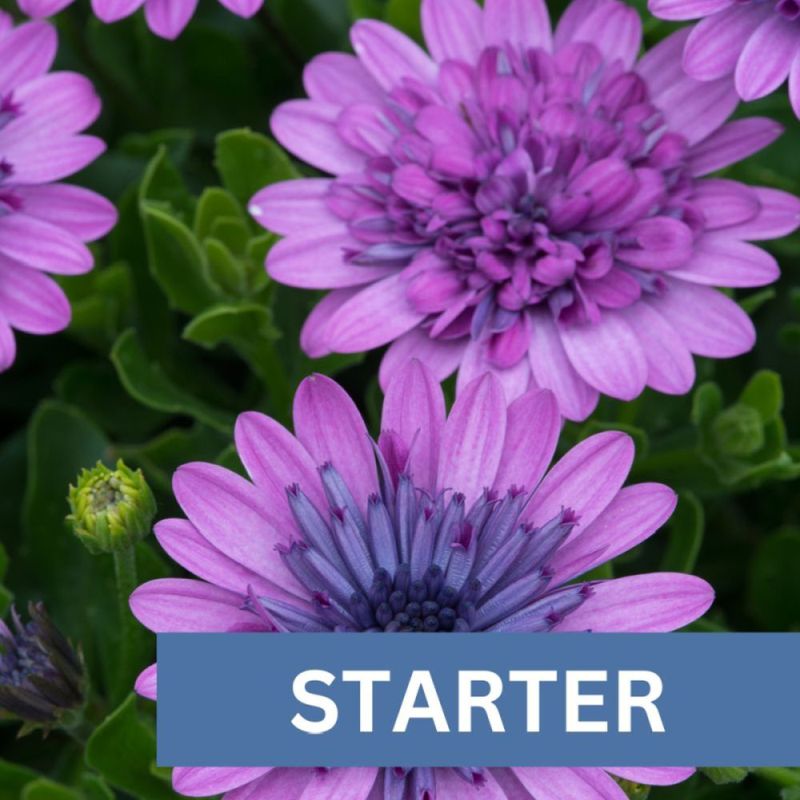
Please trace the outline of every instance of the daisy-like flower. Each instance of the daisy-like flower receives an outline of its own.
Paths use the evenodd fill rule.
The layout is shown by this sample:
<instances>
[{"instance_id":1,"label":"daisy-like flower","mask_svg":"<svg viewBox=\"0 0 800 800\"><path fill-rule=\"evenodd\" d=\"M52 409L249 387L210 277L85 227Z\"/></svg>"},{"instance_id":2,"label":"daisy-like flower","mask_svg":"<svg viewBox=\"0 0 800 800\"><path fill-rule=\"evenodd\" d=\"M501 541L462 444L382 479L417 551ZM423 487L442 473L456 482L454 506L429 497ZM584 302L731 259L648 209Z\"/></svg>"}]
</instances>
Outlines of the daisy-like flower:
<instances>
[{"instance_id":1,"label":"daisy-like flower","mask_svg":"<svg viewBox=\"0 0 800 800\"><path fill-rule=\"evenodd\" d=\"M182 33L196 10L198 0L92 0L92 8L96 16L105 23L114 23L133 14L143 6L147 25L154 34L166 39L175 39ZM46 18L56 14L71 4L75 0L18 0L18 4L22 12L34 18ZM240 17L249 18L255 15L263 5L263 0L218 0L222 5Z\"/></svg>"},{"instance_id":2,"label":"daisy-like flower","mask_svg":"<svg viewBox=\"0 0 800 800\"><path fill-rule=\"evenodd\" d=\"M399 370L385 397L380 438L373 442L354 403L336 383L321 375L308 378L300 386L294 401L294 435L270 418L254 412L241 415L235 428L236 447L250 480L212 464L189 464L176 471L174 493L188 519L162 520L154 531L165 552L199 579L160 579L141 586L131 597L131 610L142 623L155 632L219 631L308 632L354 631L421 632L671 631L701 616L711 604L714 592L705 581L690 575L659 573L605 581L573 582L578 576L640 543L661 526L674 510L676 495L666 486L650 483L622 488L635 455L631 438L619 432L602 433L583 441L547 471L559 436L560 418L555 397L547 390L531 390L508 406L499 381L489 373L474 380L458 397L448 417L440 384L421 362L413 360ZM172 780L179 793L200 796L226 793L226 800L335 800L452 800L474 796L478 800L562 800L626 800L611 774L648 784L678 782L692 773L686 769L337 769L331 770L176 768ZM156 699L155 665L139 677L137 691Z\"/></svg>"},{"instance_id":3,"label":"daisy-like flower","mask_svg":"<svg viewBox=\"0 0 800 800\"><path fill-rule=\"evenodd\" d=\"M684 75L679 62L686 32L672 36L638 60L642 27L636 11L615 0L575 0L552 33L544 0L487 0L482 8L473 0L423 0L422 21L429 54L394 28L376 21L358 21L350 35L356 55L326 53L311 61L304 75L309 99L283 103L271 119L274 136L296 156L335 178L294 180L269 187L252 199L251 213L266 227L286 237L271 250L266 265L272 278L292 286L331 290L306 322L301 341L309 356L367 350L391 343L381 366L382 386L410 356L425 360L440 380L457 370L459 390L484 371L496 372L511 399L536 386L553 390L565 417L581 421L593 411L600 393L631 401L648 385L664 393L685 394L695 381L692 354L723 358L749 351L756 337L751 322L736 303L713 287L754 287L776 280L776 260L747 241L782 236L798 227L800 202L786 193L704 176L760 150L780 134L780 126L767 118L726 122L738 101L730 80L698 82Z\"/></svg>"},{"instance_id":4,"label":"daisy-like flower","mask_svg":"<svg viewBox=\"0 0 800 800\"><path fill-rule=\"evenodd\" d=\"M703 81L714 80L734 74L736 91L742 99L748 101L764 97L779 88L788 78L790 100L795 114L800 118L800 4L795 0L649 0L649 9L655 16L670 20L700 20L688 36L683 53L683 67L690 76Z\"/></svg>"},{"instance_id":5,"label":"daisy-like flower","mask_svg":"<svg viewBox=\"0 0 800 800\"><path fill-rule=\"evenodd\" d=\"M15 330L36 334L50 334L64 329L70 322L70 306L62 290L46 273L72 275L86 272L93 267L93 256L84 243L102 237L113 225L117 216L113 205L91 191L57 182L85 167L104 151L103 141L80 133L94 122L100 111L100 102L87 78L70 72L48 73L56 54L57 40L53 27L41 21L14 27L9 16L0 11L0 373L14 362L16 353Z\"/></svg>"}]
</instances>

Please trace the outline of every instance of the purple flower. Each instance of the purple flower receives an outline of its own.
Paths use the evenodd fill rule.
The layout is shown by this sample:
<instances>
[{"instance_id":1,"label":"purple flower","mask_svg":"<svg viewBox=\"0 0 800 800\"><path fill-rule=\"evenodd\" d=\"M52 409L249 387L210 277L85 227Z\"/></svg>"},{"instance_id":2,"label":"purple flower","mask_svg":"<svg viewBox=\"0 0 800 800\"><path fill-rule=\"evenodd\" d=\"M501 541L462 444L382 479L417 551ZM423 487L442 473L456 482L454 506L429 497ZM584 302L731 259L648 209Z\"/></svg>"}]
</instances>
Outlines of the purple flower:
<instances>
[{"instance_id":1,"label":"purple flower","mask_svg":"<svg viewBox=\"0 0 800 800\"><path fill-rule=\"evenodd\" d=\"M591 413L601 393L630 401L648 385L665 393L687 393L695 377L692 354L729 358L751 349L756 334L739 305L712 287L755 287L775 281L779 269L771 255L747 242L785 235L800 223L800 200L782 192L704 176L760 150L779 135L780 126L767 118L726 122L738 101L730 81L695 82L680 70L684 32L673 35L637 62L642 28L636 11L614 0L575 0L552 35L543 0L486 0L482 10L473 0L423 0L422 23L431 56L398 31L377 21L358 21L351 36L356 55L325 53L307 65L305 83L310 99L285 103L272 116L273 133L292 153L335 178L297 180L270 186L253 198L250 212L265 226L287 237L270 252L266 266L272 278L292 286L331 290L307 320L301 342L309 355L362 351L391 343L380 370L383 387L409 357L422 358L440 380L459 370L458 390L487 370L499 376L510 400L537 386L553 390L565 417L581 421Z\"/></svg>"},{"instance_id":2,"label":"purple flower","mask_svg":"<svg viewBox=\"0 0 800 800\"><path fill-rule=\"evenodd\" d=\"M189 464L178 469L173 482L174 494L188 518L162 521L156 527L156 537L169 556L200 579L161 579L143 585L130 597L133 614L152 631L388 631L671 631L699 617L711 604L714 592L705 581L690 575L661 573L571 584L576 577L644 541L670 517L676 497L667 486L651 483L622 488L635 455L631 438L619 432L601 433L582 442L548 470L561 427L555 396L547 390L531 390L507 407L500 383L489 373L473 381L458 397L448 417L439 382L415 359L398 371L386 394L379 442L372 441L354 403L336 383L319 375L304 380L294 401L294 436L268 416L246 412L236 423L235 444L251 480L210 464ZM227 792L226 800L365 798L445 800L468 796L470 784L483 789L476 799L568 797L574 800L625 800L623 792L602 769L413 770L337 769L333 771L177 768L172 781L180 793L201 796ZM674 783L691 775L690 769L609 769L614 774L647 783ZM156 699L155 665L136 682L140 694Z\"/></svg>"},{"instance_id":3,"label":"purple flower","mask_svg":"<svg viewBox=\"0 0 800 800\"><path fill-rule=\"evenodd\" d=\"M114 207L103 198L85 189L56 182L87 166L105 149L101 140L81 133L99 114L100 102L87 78L70 72L48 73L58 48L55 30L49 24L38 22L14 27L9 17L0 11L0 373L16 360L15 330L36 334L50 334L64 329L70 322L70 306L62 290L46 273L73 275L88 272L93 266L93 256L84 243L105 235L117 219Z\"/></svg>"},{"instance_id":4,"label":"purple flower","mask_svg":"<svg viewBox=\"0 0 800 800\"><path fill-rule=\"evenodd\" d=\"M131 15L143 6L148 27L157 35L166 39L175 39L182 33L195 11L198 0L92 0L92 7L96 16L105 23L113 23ZM53 16L72 3L74 0L18 0L18 5L23 12L34 18L44 18ZM256 14L263 4L263 0L218 0L222 5L238 16L248 18Z\"/></svg>"},{"instance_id":5,"label":"purple flower","mask_svg":"<svg viewBox=\"0 0 800 800\"><path fill-rule=\"evenodd\" d=\"M688 74L699 80L708 81L734 75L736 91L744 101L754 100L772 93L788 79L790 100L795 114L800 117L800 5L797 0L649 0L649 9L656 16L670 20L702 20L688 33L683 52L683 65Z\"/></svg>"}]
</instances>

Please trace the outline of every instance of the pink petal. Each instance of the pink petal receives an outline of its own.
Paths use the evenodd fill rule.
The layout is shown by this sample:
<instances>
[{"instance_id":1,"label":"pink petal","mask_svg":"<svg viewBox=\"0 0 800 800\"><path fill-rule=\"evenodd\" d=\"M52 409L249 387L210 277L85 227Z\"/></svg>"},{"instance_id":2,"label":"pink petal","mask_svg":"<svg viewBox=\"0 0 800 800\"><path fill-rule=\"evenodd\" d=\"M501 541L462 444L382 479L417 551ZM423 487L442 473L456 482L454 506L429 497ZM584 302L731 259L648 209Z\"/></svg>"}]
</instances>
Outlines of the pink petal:
<instances>
[{"instance_id":1,"label":"pink petal","mask_svg":"<svg viewBox=\"0 0 800 800\"><path fill-rule=\"evenodd\" d=\"M453 341L431 339L425 331L416 328L396 340L388 349L381 363L379 376L381 387L386 388L396 372L412 358L417 358L429 368L438 381L442 381L449 377L458 367L464 353L465 343L457 340Z\"/></svg>"},{"instance_id":2,"label":"pink petal","mask_svg":"<svg viewBox=\"0 0 800 800\"><path fill-rule=\"evenodd\" d=\"M800 52L793 61L789 74L789 96L791 105L796 116L800 119Z\"/></svg>"},{"instance_id":3,"label":"pink petal","mask_svg":"<svg viewBox=\"0 0 800 800\"><path fill-rule=\"evenodd\" d=\"M648 373L647 361L643 349L634 333L618 312L606 311L598 323L568 325L559 327L559 334L566 353L573 366L586 382L602 393L623 400L630 401L639 395L646 385Z\"/></svg>"},{"instance_id":4,"label":"pink petal","mask_svg":"<svg viewBox=\"0 0 800 800\"><path fill-rule=\"evenodd\" d=\"M662 314L681 337L692 353L699 355L720 358L734 357L750 350L755 342L755 330L749 317L737 303L714 289L678 280L668 279L668 290L662 295L645 301Z\"/></svg>"},{"instance_id":5,"label":"pink petal","mask_svg":"<svg viewBox=\"0 0 800 800\"><path fill-rule=\"evenodd\" d=\"M106 23L113 23L131 15L143 5L145 0L92 0L92 7L95 14L100 20Z\"/></svg>"},{"instance_id":6,"label":"pink petal","mask_svg":"<svg viewBox=\"0 0 800 800\"><path fill-rule=\"evenodd\" d=\"M548 10L543 0L485 0L483 24L486 45L503 46L507 44L519 45L529 48L541 48L549 51L552 46L552 35Z\"/></svg>"},{"instance_id":7,"label":"pink petal","mask_svg":"<svg viewBox=\"0 0 800 800\"><path fill-rule=\"evenodd\" d=\"M18 183L42 183L60 180L82 169L96 159L105 149L105 144L99 139L91 136L77 135L46 141L46 147L39 137L31 137L5 145L0 131L0 145L7 160L14 165L14 180Z\"/></svg>"},{"instance_id":8,"label":"pink petal","mask_svg":"<svg viewBox=\"0 0 800 800\"><path fill-rule=\"evenodd\" d=\"M774 257L766 251L754 245L731 238L726 231L705 234L695 245L695 252L689 261L679 269L672 272L673 276L695 283L714 286L733 287L760 287L776 281L780 276L779 266Z\"/></svg>"},{"instance_id":9,"label":"pink petal","mask_svg":"<svg viewBox=\"0 0 800 800\"><path fill-rule=\"evenodd\" d=\"M622 3L609 3L600 5L579 24L575 28L571 37L572 41L593 43L609 63L618 60L627 68L631 68L635 62L642 44L642 24L638 11Z\"/></svg>"},{"instance_id":10,"label":"pink petal","mask_svg":"<svg viewBox=\"0 0 800 800\"><path fill-rule=\"evenodd\" d=\"M13 213L0 217L0 254L32 268L53 273L72 275L88 272L93 267L93 256L86 246L71 234L53 224L34 218L22 213Z\"/></svg>"},{"instance_id":11,"label":"pink petal","mask_svg":"<svg viewBox=\"0 0 800 800\"><path fill-rule=\"evenodd\" d=\"M42 335L56 333L66 328L69 324L71 317L70 305L63 291L54 281L37 271L22 266L0 255L0 315L15 329L29 333Z\"/></svg>"},{"instance_id":12,"label":"pink petal","mask_svg":"<svg viewBox=\"0 0 800 800\"><path fill-rule=\"evenodd\" d=\"M763 97L775 90L787 79L793 60L800 52L800 40L795 22L785 19L781 14L777 13L767 18L755 31L746 44L736 66L735 77L736 88L742 99L748 101Z\"/></svg>"},{"instance_id":13,"label":"pink petal","mask_svg":"<svg viewBox=\"0 0 800 800\"><path fill-rule=\"evenodd\" d=\"M373 768L339 768L325 771L314 771L310 782L305 789L300 800L366 800L378 776L378 770Z\"/></svg>"},{"instance_id":14,"label":"pink petal","mask_svg":"<svg viewBox=\"0 0 800 800\"><path fill-rule=\"evenodd\" d=\"M298 438L318 466L330 462L340 474L363 513L366 509L369 496L378 491L378 485L374 454L365 423L354 403L347 394L337 383L322 375L314 375L304 380L300 385L294 398L294 427Z\"/></svg>"},{"instance_id":15,"label":"pink petal","mask_svg":"<svg viewBox=\"0 0 800 800\"><path fill-rule=\"evenodd\" d=\"M235 439L237 452L251 478L262 492L272 512L281 519L281 524L289 528L294 528L294 521L288 506L286 495L286 488L297 483L313 503L324 508L327 504L317 470L321 463L316 463L304 446L290 432L274 419L258 412L245 412L238 417L235 428Z\"/></svg>"},{"instance_id":16,"label":"pink petal","mask_svg":"<svg viewBox=\"0 0 800 800\"><path fill-rule=\"evenodd\" d=\"M578 609L567 616L555 629L559 631L628 632L654 633L669 632L683 627L702 616L714 601L714 591L707 582L694 576L675 573L656 573L645 575L637 575L594 584L593 593Z\"/></svg>"},{"instance_id":17,"label":"pink petal","mask_svg":"<svg viewBox=\"0 0 800 800\"><path fill-rule=\"evenodd\" d=\"M130 609L140 623L155 633L174 632L225 632L233 630L240 626L251 626L259 620L253 613L242 609L244 596L197 580L169 578L151 581L137 588L130 597Z\"/></svg>"},{"instance_id":18,"label":"pink petal","mask_svg":"<svg viewBox=\"0 0 800 800\"><path fill-rule=\"evenodd\" d=\"M440 489L447 489L464 494L467 507L478 498L483 489L493 486L502 455L505 437L507 416L505 399L500 385L492 375L486 375L472 382L457 398L445 425L442 442L437 484Z\"/></svg>"},{"instance_id":19,"label":"pink petal","mask_svg":"<svg viewBox=\"0 0 800 800\"><path fill-rule=\"evenodd\" d=\"M302 349L310 358L315 359L328 355L332 352L332 348L330 338L327 334L327 326L329 321L338 310L360 290L358 288L333 290L329 293L316 305L307 318L301 330L300 337L300 344Z\"/></svg>"},{"instance_id":20,"label":"pink petal","mask_svg":"<svg viewBox=\"0 0 800 800\"><path fill-rule=\"evenodd\" d=\"M563 347L557 328L549 312L533 314L531 318L533 331L529 352L529 359L534 380L539 387L550 389L555 394L562 414L570 420L581 421L589 416L597 404L599 396L597 390L592 387L580 376L571 363Z\"/></svg>"},{"instance_id":21,"label":"pink petal","mask_svg":"<svg viewBox=\"0 0 800 800\"><path fill-rule=\"evenodd\" d=\"M301 288L343 288L366 284L390 275L397 271L394 267L378 267L354 266L346 261L345 250L356 244L342 223L337 223L329 227L316 229L311 235L299 235L282 240L272 247L268 255L266 264L269 275L275 280L286 285Z\"/></svg>"},{"instance_id":22,"label":"pink petal","mask_svg":"<svg viewBox=\"0 0 800 800\"><path fill-rule=\"evenodd\" d=\"M706 230L713 230L743 223L757 217L760 211L760 204L757 192L751 187L732 180L718 179L707 179L700 181L696 181L690 202L701 209L705 218Z\"/></svg>"},{"instance_id":23,"label":"pink petal","mask_svg":"<svg viewBox=\"0 0 800 800\"><path fill-rule=\"evenodd\" d=\"M526 521L538 526L543 525L565 509L571 509L577 514L579 525L574 535L579 535L606 509L619 492L630 471L634 456L634 447L632 439L624 433L612 431L594 435L579 443L554 465L536 490L525 514Z\"/></svg>"},{"instance_id":24,"label":"pink petal","mask_svg":"<svg viewBox=\"0 0 800 800\"><path fill-rule=\"evenodd\" d=\"M757 3L747 4L735 4L723 13L701 20L690 32L683 55L683 67L690 76L699 80L713 80L728 76L734 72L738 60L746 43L759 23L772 13L772 9L767 6Z\"/></svg>"},{"instance_id":25,"label":"pink petal","mask_svg":"<svg viewBox=\"0 0 800 800\"><path fill-rule=\"evenodd\" d=\"M652 307L644 303L636 303L623 311L623 316L634 331L644 351L648 368L647 384L655 390L668 394L684 394L690 390L694 384L696 374L693 358L682 338L666 319Z\"/></svg>"},{"instance_id":26,"label":"pink petal","mask_svg":"<svg viewBox=\"0 0 800 800\"><path fill-rule=\"evenodd\" d=\"M275 550L276 545L288 543L292 534L292 530L286 530L265 496L257 487L233 472L213 464L193 463L179 467L173 478L173 490L176 498L193 524L210 543L229 558L278 584L287 575L279 555Z\"/></svg>"},{"instance_id":27,"label":"pink petal","mask_svg":"<svg viewBox=\"0 0 800 800\"><path fill-rule=\"evenodd\" d=\"M370 103L378 105L383 102L384 92L355 56L343 53L330 52L320 54L312 59L306 67L303 76L304 86L310 98L324 103L342 106L354 103Z\"/></svg>"},{"instance_id":28,"label":"pink petal","mask_svg":"<svg viewBox=\"0 0 800 800\"><path fill-rule=\"evenodd\" d=\"M760 204L760 212L753 218L748 221L730 227L725 230L726 234L741 239L756 241L780 238L794 232L800 225L800 198L780 190L764 187L752 187L752 191L756 194Z\"/></svg>"},{"instance_id":29,"label":"pink petal","mask_svg":"<svg viewBox=\"0 0 800 800\"><path fill-rule=\"evenodd\" d=\"M673 490L664 485L656 483L634 485L622 488L606 508L591 525L581 530L564 546L557 553L548 566L554 573L552 585L561 585L633 548L654 534L671 517L677 502L677 496Z\"/></svg>"},{"instance_id":30,"label":"pink petal","mask_svg":"<svg viewBox=\"0 0 800 800\"><path fill-rule=\"evenodd\" d=\"M517 363L509 367L498 366L493 363L490 353L490 348L486 342L470 341L463 354L457 377L456 392L459 393L474 380L484 374L491 373L501 384L507 404L513 402L527 392L531 385L531 370L525 353Z\"/></svg>"},{"instance_id":31,"label":"pink petal","mask_svg":"<svg viewBox=\"0 0 800 800\"><path fill-rule=\"evenodd\" d=\"M114 205L102 196L81 187L65 184L51 184L38 186L15 186L14 192L22 201L26 214L62 228L84 242L95 241L108 233L117 221L117 213Z\"/></svg>"},{"instance_id":32,"label":"pink petal","mask_svg":"<svg viewBox=\"0 0 800 800\"><path fill-rule=\"evenodd\" d=\"M443 800L460 800L465 797L471 800L509 800L508 796L503 790L489 771L484 769L481 783L472 791L468 788L470 784L465 783L464 778L453 769L435 769L435 776L437 797Z\"/></svg>"},{"instance_id":33,"label":"pink petal","mask_svg":"<svg viewBox=\"0 0 800 800\"><path fill-rule=\"evenodd\" d=\"M71 4L74 0L18 0L18 5L23 14L33 19L42 19L53 16Z\"/></svg>"},{"instance_id":34,"label":"pink petal","mask_svg":"<svg viewBox=\"0 0 800 800\"><path fill-rule=\"evenodd\" d=\"M767 118L753 117L733 121L725 124L691 149L690 154L690 164L694 175L704 175L721 169L742 160L763 149L776 140L783 133L783 128L778 122Z\"/></svg>"},{"instance_id":35,"label":"pink petal","mask_svg":"<svg viewBox=\"0 0 800 800\"><path fill-rule=\"evenodd\" d=\"M548 390L532 389L509 405L506 433L499 467L493 487L502 493L515 486L531 491L538 485L553 457L561 429L561 419L555 395Z\"/></svg>"},{"instance_id":36,"label":"pink petal","mask_svg":"<svg viewBox=\"0 0 800 800\"><path fill-rule=\"evenodd\" d=\"M441 439L446 417L444 397L440 386L431 372L422 362L412 359L407 365L398 371L388 386L384 400L381 427L383 431L394 431L410 449L409 462L407 468L418 486L433 492L436 487Z\"/></svg>"},{"instance_id":37,"label":"pink petal","mask_svg":"<svg viewBox=\"0 0 800 800\"><path fill-rule=\"evenodd\" d=\"M224 800L274 800L278 798L282 800L299 800L304 790L311 780L314 773L311 769L291 768L275 768L262 777L252 782L230 791L224 796Z\"/></svg>"},{"instance_id":38,"label":"pink petal","mask_svg":"<svg viewBox=\"0 0 800 800\"><path fill-rule=\"evenodd\" d=\"M437 62L455 59L470 63L475 63L483 47L482 15L480 8L474 0L423 0L421 11L422 28L429 51Z\"/></svg>"},{"instance_id":39,"label":"pink petal","mask_svg":"<svg viewBox=\"0 0 800 800\"><path fill-rule=\"evenodd\" d=\"M264 0L220 0L220 3L238 16L245 18L251 18L260 10L263 4Z\"/></svg>"},{"instance_id":40,"label":"pink petal","mask_svg":"<svg viewBox=\"0 0 800 800\"><path fill-rule=\"evenodd\" d=\"M16 355L16 344L13 330L0 314L0 373L9 368L14 362Z\"/></svg>"},{"instance_id":41,"label":"pink petal","mask_svg":"<svg viewBox=\"0 0 800 800\"><path fill-rule=\"evenodd\" d=\"M251 585L262 596L283 596L282 591L273 583L225 555L210 543L187 519L166 519L157 523L154 530L156 538L163 549L174 561L199 578L220 587L236 593L241 596L246 595ZM280 585L284 587L294 587L299 592L303 593L293 576L287 572ZM282 564L281 559L276 559L276 564Z\"/></svg>"},{"instance_id":42,"label":"pink petal","mask_svg":"<svg viewBox=\"0 0 800 800\"><path fill-rule=\"evenodd\" d=\"M170 40L177 38L182 32L193 15L197 4L197 0L183 0L177 3L173 0L145 0L145 15L149 28L157 35Z\"/></svg>"},{"instance_id":43,"label":"pink petal","mask_svg":"<svg viewBox=\"0 0 800 800\"><path fill-rule=\"evenodd\" d=\"M671 34L646 51L636 66L636 72L647 82L651 97L655 97L668 89L682 77L683 73L680 62L681 58L689 32L687 27Z\"/></svg>"},{"instance_id":44,"label":"pink petal","mask_svg":"<svg viewBox=\"0 0 800 800\"><path fill-rule=\"evenodd\" d=\"M678 784L690 778L695 772L695 768L667 767L634 767L630 768L614 767L605 767L607 771L619 777L632 782L650 786L665 786Z\"/></svg>"},{"instance_id":45,"label":"pink petal","mask_svg":"<svg viewBox=\"0 0 800 800\"><path fill-rule=\"evenodd\" d=\"M272 184L259 192L249 201L248 210L257 222L267 229L282 235L307 233L310 227L322 226L335 227L338 219L327 209L325 199L332 182L326 179L299 179Z\"/></svg>"},{"instance_id":46,"label":"pink petal","mask_svg":"<svg viewBox=\"0 0 800 800\"><path fill-rule=\"evenodd\" d=\"M613 800L626 800L626 795L616 782L599 769L555 768L514 768L514 773L525 788L538 800Z\"/></svg>"},{"instance_id":47,"label":"pink petal","mask_svg":"<svg viewBox=\"0 0 800 800\"><path fill-rule=\"evenodd\" d=\"M658 18L669 20L689 20L702 18L716 13L732 5L736 0L650 0L648 6L651 13Z\"/></svg>"},{"instance_id":48,"label":"pink petal","mask_svg":"<svg viewBox=\"0 0 800 800\"><path fill-rule=\"evenodd\" d=\"M412 40L389 25L375 20L360 20L351 28L351 41L355 52L363 65L383 89L388 90L401 83L403 78L415 78L425 83L433 83L437 73L437 66L423 50Z\"/></svg>"},{"instance_id":49,"label":"pink petal","mask_svg":"<svg viewBox=\"0 0 800 800\"><path fill-rule=\"evenodd\" d=\"M52 65L57 50L57 37L55 29L49 24L42 22L34 22L21 25L9 31L0 41L0 93L6 93L47 72Z\"/></svg>"},{"instance_id":50,"label":"pink petal","mask_svg":"<svg viewBox=\"0 0 800 800\"><path fill-rule=\"evenodd\" d=\"M326 333L332 349L341 353L356 353L382 346L406 333L420 323L427 316L414 310L406 299L406 281L399 272L363 289L345 302L331 317L326 326Z\"/></svg>"},{"instance_id":51,"label":"pink petal","mask_svg":"<svg viewBox=\"0 0 800 800\"><path fill-rule=\"evenodd\" d=\"M271 126L273 134L280 143L296 156L323 171L336 175L362 171L365 161L365 156L342 141L336 129L336 123L341 109L333 104L310 100L294 100L282 104L274 112L271 119Z\"/></svg>"},{"instance_id":52,"label":"pink petal","mask_svg":"<svg viewBox=\"0 0 800 800\"><path fill-rule=\"evenodd\" d=\"M181 794L194 797L206 797L216 795L233 789L256 780L270 771L269 767L254 768L226 767L175 767L172 776L173 788Z\"/></svg>"},{"instance_id":53,"label":"pink petal","mask_svg":"<svg viewBox=\"0 0 800 800\"><path fill-rule=\"evenodd\" d=\"M153 700L157 700L157 665L153 664L142 671L136 680L134 688L137 694L148 699Z\"/></svg>"}]
</instances>

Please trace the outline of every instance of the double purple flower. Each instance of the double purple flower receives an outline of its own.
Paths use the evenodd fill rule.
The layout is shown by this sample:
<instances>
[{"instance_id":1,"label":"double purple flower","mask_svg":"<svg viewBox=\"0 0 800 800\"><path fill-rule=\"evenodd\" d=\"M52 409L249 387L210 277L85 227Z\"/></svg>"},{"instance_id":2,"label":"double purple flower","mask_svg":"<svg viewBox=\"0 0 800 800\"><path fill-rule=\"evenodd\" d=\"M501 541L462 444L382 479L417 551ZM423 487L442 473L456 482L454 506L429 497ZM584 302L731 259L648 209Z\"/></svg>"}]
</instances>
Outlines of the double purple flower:
<instances>
[{"instance_id":1,"label":"double purple flower","mask_svg":"<svg viewBox=\"0 0 800 800\"><path fill-rule=\"evenodd\" d=\"M239 418L235 434L237 451L249 474L249 480L213 464L189 464L176 471L174 493L188 519L164 520L156 526L156 537L168 554L198 579L160 579L141 586L131 597L131 609L142 623L155 632L214 631L260 631L266 634L327 631L534 632L562 631L663 632L682 627L705 613L714 596L708 583L691 575L660 573L602 581L574 582L579 576L646 540L670 517L676 503L673 491L658 483L623 486L635 455L631 438L619 432L601 433L582 442L549 469L562 423L555 397L547 390L530 390L508 406L500 383L491 373L476 379L461 392L448 417L439 381L416 359L398 370L386 393L380 438L373 442L354 403L336 383L319 375L304 380L294 400L294 435L264 414L246 413ZM334 800L429 800L468 797L491 799L625 800L625 794L608 773L646 784L675 783L692 773L687 769L337 769L326 771L256 768L178 768L172 778L179 793L202 796L226 792L226 800ZM156 699L155 665L136 682L140 694Z\"/></svg>"},{"instance_id":2,"label":"double purple flower","mask_svg":"<svg viewBox=\"0 0 800 800\"><path fill-rule=\"evenodd\" d=\"M474 0L423 0L422 22L429 53L383 22L359 21L351 31L355 56L331 53L314 58L304 73L309 99L285 103L272 116L273 133L294 155L334 177L301 179L270 186L253 198L250 211L265 226L285 236L270 252L266 266L272 278L292 286L331 290L306 321L301 343L312 357L389 346L380 371L383 387L410 357L422 358L440 380L458 370L459 390L488 370L497 376L511 400L534 387L552 389L565 416L579 421L591 414L601 393L631 401L647 386L666 393L686 393L695 379L692 354L723 358L750 350L756 334L748 317L734 301L713 287L756 287L775 281L779 270L772 256L749 242L788 234L800 222L800 202L786 193L706 176L760 150L780 134L780 125L762 118L727 121L738 101L730 79L699 82L685 75L679 59L687 33L674 34L638 60L642 26L635 10L615 0L575 0L552 33L544 0L487 0L482 9Z\"/></svg>"}]
</instances>

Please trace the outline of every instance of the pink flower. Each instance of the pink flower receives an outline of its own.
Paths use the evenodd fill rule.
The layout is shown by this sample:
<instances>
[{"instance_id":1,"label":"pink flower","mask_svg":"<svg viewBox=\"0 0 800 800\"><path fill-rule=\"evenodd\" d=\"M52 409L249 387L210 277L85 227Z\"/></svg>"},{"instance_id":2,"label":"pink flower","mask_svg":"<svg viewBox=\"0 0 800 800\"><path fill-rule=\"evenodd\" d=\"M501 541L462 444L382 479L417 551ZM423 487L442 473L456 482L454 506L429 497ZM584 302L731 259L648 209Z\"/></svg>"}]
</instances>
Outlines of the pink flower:
<instances>
[{"instance_id":1,"label":"pink flower","mask_svg":"<svg viewBox=\"0 0 800 800\"><path fill-rule=\"evenodd\" d=\"M683 65L688 74L699 80L707 81L734 75L736 91L743 100L748 101L764 97L779 88L788 78L790 100L796 116L800 117L800 3L794 0L650 0L649 9L655 16L670 20L702 20L690 31L683 53Z\"/></svg>"},{"instance_id":2,"label":"pink flower","mask_svg":"<svg viewBox=\"0 0 800 800\"><path fill-rule=\"evenodd\" d=\"M92 7L97 17L106 23L113 23L131 15L143 6L148 26L157 35L166 39L175 39L180 35L195 12L198 0L92 0ZM34 18L44 18L52 16L71 4L74 0L18 0L19 7L25 13ZM238 16L248 18L256 14L263 4L263 0L220 0L221 4Z\"/></svg>"},{"instance_id":3,"label":"pink flower","mask_svg":"<svg viewBox=\"0 0 800 800\"><path fill-rule=\"evenodd\" d=\"M71 320L70 306L61 288L46 274L75 275L91 270L94 258L84 243L100 238L115 224L116 210L107 200L85 189L57 182L87 166L103 152L104 144L99 139L81 134L99 115L100 102L87 78L70 72L48 73L58 48L55 29L47 23L37 22L14 27L7 15L0 13L0 372L11 366L16 356L15 330L36 334L52 334L65 328Z\"/></svg>"},{"instance_id":4,"label":"pink flower","mask_svg":"<svg viewBox=\"0 0 800 800\"><path fill-rule=\"evenodd\" d=\"M280 105L272 119L273 134L291 153L335 177L303 179L270 186L253 198L250 212L266 227L286 237L269 252L266 269L275 280L297 287L331 290L307 320L301 342L311 357L390 346L381 365L382 386L410 356L422 358L441 380L458 370L458 390L487 370L497 374L512 400L533 386L552 389L566 418L581 420L591 414L600 393L631 401L647 386L672 395L688 392L695 378L692 354L725 359L751 349L756 334L742 308L714 287L756 287L775 281L779 269L771 255L748 242L785 235L800 223L800 201L786 193L705 176L761 149L779 136L780 126L767 118L726 122L738 102L727 79L702 83L686 77L679 64L686 32L676 33L637 61L642 27L636 11L614 0L575 0L552 33L544 0L487 0L482 9L472 0L423 0L422 21L429 54L392 27L376 21L359 21L350 35L357 56L329 53L312 60L304 75L309 98Z\"/></svg>"},{"instance_id":5,"label":"pink flower","mask_svg":"<svg viewBox=\"0 0 800 800\"><path fill-rule=\"evenodd\" d=\"M714 600L711 586L695 576L663 573L575 583L577 577L646 540L671 516L676 495L661 483L623 486L635 455L631 438L619 432L602 433L584 440L548 470L562 422L551 391L529 390L508 407L498 379L487 373L464 388L447 417L441 386L423 364L413 360L397 371L384 400L381 438L372 442L355 404L336 383L320 375L305 379L294 401L294 435L272 419L257 413L242 414L235 428L236 447L250 480L210 463L181 466L173 478L174 494L188 518L161 521L155 533L165 551L198 579L163 579L144 584L131 595L131 609L140 622L155 632L314 631L557 631L662 632L677 629L700 617ZM426 798L444 800L474 796L477 800L567 798L574 800L626 800L610 773L648 784L675 783L691 775L690 769L384 769L289 770L177 768L172 778L177 791L194 797L226 792L226 800ZM136 682L139 694L156 699L155 665Z\"/></svg>"}]
</instances>

